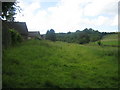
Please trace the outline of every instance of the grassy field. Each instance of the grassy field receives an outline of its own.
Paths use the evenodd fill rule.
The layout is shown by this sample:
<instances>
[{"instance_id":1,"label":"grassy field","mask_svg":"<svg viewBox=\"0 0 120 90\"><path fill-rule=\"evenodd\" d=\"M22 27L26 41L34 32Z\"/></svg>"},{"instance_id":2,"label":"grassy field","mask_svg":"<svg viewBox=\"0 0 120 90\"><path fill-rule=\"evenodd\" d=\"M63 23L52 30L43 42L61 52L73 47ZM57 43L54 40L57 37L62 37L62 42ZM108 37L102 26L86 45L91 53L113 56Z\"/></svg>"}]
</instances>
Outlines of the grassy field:
<instances>
[{"instance_id":1,"label":"grassy field","mask_svg":"<svg viewBox=\"0 0 120 90\"><path fill-rule=\"evenodd\" d=\"M102 38L101 43L104 45L109 45L120 46L119 43L120 45L120 41L117 39L120 39L118 36L118 34L108 34L110 35L106 35ZM89 44L93 45L97 45L97 42L92 42Z\"/></svg>"},{"instance_id":2,"label":"grassy field","mask_svg":"<svg viewBox=\"0 0 120 90\"><path fill-rule=\"evenodd\" d=\"M29 40L31 41L24 42L18 46L10 48L6 50L4 50L3 55L3 87L5 88L9 87L14 88L63 88L118 88L118 48L116 47L109 47L91 46L87 46L76 44L60 42L53 42L44 40L38 41L40 40Z\"/></svg>"},{"instance_id":3,"label":"grassy field","mask_svg":"<svg viewBox=\"0 0 120 90\"><path fill-rule=\"evenodd\" d=\"M118 45L118 34L112 34L104 36L102 40L101 40L104 45Z\"/></svg>"}]
</instances>

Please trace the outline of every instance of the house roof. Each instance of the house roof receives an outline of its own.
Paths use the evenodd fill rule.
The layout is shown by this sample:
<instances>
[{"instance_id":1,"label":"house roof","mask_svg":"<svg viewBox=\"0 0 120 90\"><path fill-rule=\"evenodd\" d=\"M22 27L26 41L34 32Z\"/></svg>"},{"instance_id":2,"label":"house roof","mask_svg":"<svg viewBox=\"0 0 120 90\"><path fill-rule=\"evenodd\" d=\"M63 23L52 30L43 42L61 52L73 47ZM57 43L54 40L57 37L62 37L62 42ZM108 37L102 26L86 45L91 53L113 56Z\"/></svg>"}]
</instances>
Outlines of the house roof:
<instances>
[{"instance_id":1,"label":"house roof","mask_svg":"<svg viewBox=\"0 0 120 90\"><path fill-rule=\"evenodd\" d=\"M9 22L3 21L2 24L3 22L3 27L6 27L10 29L14 29L20 33L22 35L28 35L28 31L27 26L25 22Z\"/></svg>"},{"instance_id":2,"label":"house roof","mask_svg":"<svg viewBox=\"0 0 120 90\"><path fill-rule=\"evenodd\" d=\"M29 31L28 34L28 36L33 37L41 37L40 34L40 32L38 31Z\"/></svg>"}]
</instances>

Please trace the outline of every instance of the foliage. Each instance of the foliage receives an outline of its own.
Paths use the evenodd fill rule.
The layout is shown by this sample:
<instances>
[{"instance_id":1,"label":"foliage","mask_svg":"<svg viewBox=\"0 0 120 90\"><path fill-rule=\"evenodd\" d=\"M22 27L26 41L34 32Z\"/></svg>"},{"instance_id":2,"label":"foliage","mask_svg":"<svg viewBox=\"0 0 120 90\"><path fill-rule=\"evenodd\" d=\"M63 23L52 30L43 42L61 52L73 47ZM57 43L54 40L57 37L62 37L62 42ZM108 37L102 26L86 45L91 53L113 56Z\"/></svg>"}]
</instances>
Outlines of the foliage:
<instances>
[{"instance_id":1,"label":"foliage","mask_svg":"<svg viewBox=\"0 0 120 90\"><path fill-rule=\"evenodd\" d=\"M20 13L21 8L20 10L20 7L16 5L18 3L16 2L2 2L2 18L9 21L14 21L14 17L13 17L16 13L17 9Z\"/></svg>"},{"instance_id":2,"label":"foliage","mask_svg":"<svg viewBox=\"0 0 120 90\"><path fill-rule=\"evenodd\" d=\"M57 33L56 36L56 40L59 41L63 41L72 43L76 43L83 44L96 41L101 39L102 35L99 31L95 30L91 29L93 28L87 29L87 28L82 31L78 30L75 32L61 33Z\"/></svg>"},{"instance_id":3,"label":"foliage","mask_svg":"<svg viewBox=\"0 0 120 90\"><path fill-rule=\"evenodd\" d=\"M18 43L22 42L22 40L23 40L21 35L16 31L14 29L10 29L9 31L11 36L11 44L14 45Z\"/></svg>"},{"instance_id":4,"label":"foliage","mask_svg":"<svg viewBox=\"0 0 120 90\"><path fill-rule=\"evenodd\" d=\"M97 42L100 47L102 44L100 40Z\"/></svg>"},{"instance_id":5,"label":"foliage","mask_svg":"<svg viewBox=\"0 0 120 90\"><path fill-rule=\"evenodd\" d=\"M36 36L34 39L37 40L42 40L42 39Z\"/></svg>"},{"instance_id":6,"label":"foliage","mask_svg":"<svg viewBox=\"0 0 120 90\"><path fill-rule=\"evenodd\" d=\"M46 38L47 40L56 41L56 37L55 32L52 28L49 32L49 29L46 34Z\"/></svg>"},{"instance_id":7,"label":"foliage","mask_svg":"<svg viewBox=\"0 0 120 90\"><path fill-rule=\"evenodd\" d=\"M81 32L82 33L78 33L78 35L77 39L79 44L82 44L87 43L91 40L90 39L87 33Z\"/></svg>"},{"instance_id":8,"label":"foliage","mask_svg":"<svg viewBox=\"0 0 120 90\"><path fill-rule=\"evenodd\" d=\"M55 88L118 88L118 81L119 83L118 74L118 48L116 47L109 47L89 46L85 46L77 44L61 42L56 41L56 42L47 41L40 40L42 41L34 40L31 40L24 42L19 46L5 50L3 57L3 70L2 74L3 88Z\"/></svg>"},{"instance_id":9,"label":"foliage","mask_svg":"<svg viewBox=\"0 0 120 90\"><path fill-rule=\"evenodd\" d=\"M118 38L119 34L115 33L117 34L108 34L104 35L100 41L101 42L102 45L115 46L120 46L119 42L120 44L119 37ZM88 43L91 45L98 45L98 43L99 41L94 42Z\"/></svg>"}]
</instances>

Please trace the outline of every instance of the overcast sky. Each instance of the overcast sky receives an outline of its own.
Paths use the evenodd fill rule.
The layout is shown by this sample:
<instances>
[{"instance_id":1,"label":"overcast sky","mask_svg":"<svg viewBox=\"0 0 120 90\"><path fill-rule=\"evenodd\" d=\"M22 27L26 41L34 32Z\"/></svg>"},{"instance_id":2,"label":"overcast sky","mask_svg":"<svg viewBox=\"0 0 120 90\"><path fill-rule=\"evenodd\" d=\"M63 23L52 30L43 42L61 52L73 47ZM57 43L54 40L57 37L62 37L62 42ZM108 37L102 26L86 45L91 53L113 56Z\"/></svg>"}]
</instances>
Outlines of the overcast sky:
<instances>
[{"instance_id":1,"label":"overcast sky","mask_svg":"<svg viewBox=\"0 0 120 90\"><path fill-rule=\"evenodd\" d=\"M66 32L70 31L73 32L77 30L82 30L86 28L92 28L99 31L104 32L118 31L118 1L120 0L18 0L19 2L18 4L22 9L21 13L18 13L16 16L16 21L26 22L27 26L29 31L40 31L41 34L45 34L47 30L51 29L51 28L55 30L55 32Z\"/></svg>"}]
</instances>

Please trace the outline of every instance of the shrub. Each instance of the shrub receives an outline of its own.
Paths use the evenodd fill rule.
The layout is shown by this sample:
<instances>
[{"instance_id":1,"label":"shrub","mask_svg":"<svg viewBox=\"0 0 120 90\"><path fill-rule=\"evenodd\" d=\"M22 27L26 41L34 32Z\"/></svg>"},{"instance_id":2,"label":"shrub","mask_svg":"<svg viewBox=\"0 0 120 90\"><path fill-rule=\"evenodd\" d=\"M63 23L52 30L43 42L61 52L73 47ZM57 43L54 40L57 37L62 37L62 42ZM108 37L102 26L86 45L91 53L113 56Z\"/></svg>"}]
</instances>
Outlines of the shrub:
<instances>
[{"instance_id":1,"label":"shrub","mask_svg":"<svg viewBox=\"0 0 120 90\"><path fill-rule=\"evenodd\" d=\"M102 45L101 41L98 41L97 43L99 46Z\"/></svg>"},{"instance_id":2,"label":"shrub","mask_svg":"<svg viewBox=\"0 0 120 90\"><path fill-rule=\"evenodd\" d=\"M22 36L18 33L17 40L18 42L22 42L23 40Z\"/></svg>"},{"instance_id":3,"label":"shrub","mask_svg":"<svg viewBox=\"0 0 120 90\"><path fill-rule=\"evenodd\" d=\"M9 29L9 30L11 37L11 44L14 45L18 43L22 42L23 38L22 37L18 32L13 29Z\"/></svg>"}]
</instances>

